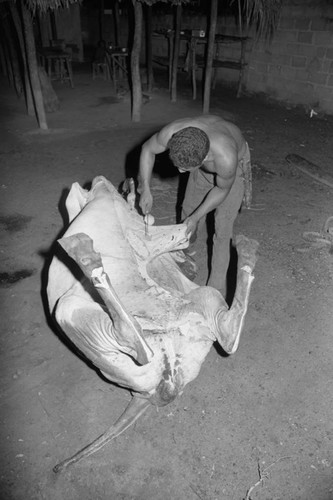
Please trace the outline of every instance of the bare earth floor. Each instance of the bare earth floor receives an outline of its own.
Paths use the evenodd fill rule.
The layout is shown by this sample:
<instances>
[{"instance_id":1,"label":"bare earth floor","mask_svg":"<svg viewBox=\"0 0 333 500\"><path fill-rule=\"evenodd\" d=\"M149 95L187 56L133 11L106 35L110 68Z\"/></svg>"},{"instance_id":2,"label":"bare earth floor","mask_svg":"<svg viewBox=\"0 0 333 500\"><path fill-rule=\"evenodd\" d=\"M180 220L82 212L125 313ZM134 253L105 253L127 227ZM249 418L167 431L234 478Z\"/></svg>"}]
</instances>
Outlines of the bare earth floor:
<instances>
[{"instance_id":1,"label":"bare earth floor","mask_svg":"<svg viewBox=\"0 0 333 500\"><path fill-rule=\"evenodd\" d=\"M178 400L158 411L152 407L131 429L103 449L62 474L53 474L52 467L102 433L121 413L130 399L130 392L109 384L68 348L48 321L45 298L46 271L53 245L64 226L64 199L72 182L88 183L99 173L117 185L136 170L139 144L149 135L173 119L201 114L201 100L192 101L189 86L185 80L176 103L171 103L162 78L143 107L141 123L131 123L129 94L116 98L111 84L77 68L74 90L55 82L62 108L48 117L50 132L38 131L35 120L25 115L24 105L2 79L1 112L1 275L1 375L0 382L1 412L0 497L5 500L170 500L243 500L252 486L263 479L251 492L251 499L278 500L333 500L333 425L332 412L333 320L333 246L305 240L306 232L320 232L326 220L333 215L333 127L333 117L311 115L304 110L286 109L253 97L235 98L235 91L218 86L213 92L210 111L233 120L242 130L251 148L254 176L254 208L241 212L235 230L260 241L260 253L239 352L229 357L213 346L199 375ZM178 176L168 177L155 175L153 182L156 224L174 222ZM317 181L284 160L288 154L298 154L315 164L327 183ZM207 258L204 235L197 242L198 283L204 284L207 276Z\"/></svg>"}]
</instances>

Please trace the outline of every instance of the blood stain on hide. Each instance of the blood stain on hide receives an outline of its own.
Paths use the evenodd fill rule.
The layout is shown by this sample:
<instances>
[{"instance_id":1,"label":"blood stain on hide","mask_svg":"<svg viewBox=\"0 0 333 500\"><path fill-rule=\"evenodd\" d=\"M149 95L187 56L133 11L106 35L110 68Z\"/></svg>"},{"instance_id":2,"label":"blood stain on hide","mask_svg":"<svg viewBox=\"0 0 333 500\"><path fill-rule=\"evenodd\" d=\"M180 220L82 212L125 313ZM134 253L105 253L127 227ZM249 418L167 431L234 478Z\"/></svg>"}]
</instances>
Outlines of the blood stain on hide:
<instances>
[{"instance_id":1,"label":"blood stain on hide","mask_svg":"<svg viewBox=\"0 0 333 500\"><path fill-rule=\"evenodd\" d=\"M171 379L172 372L171 370L171 366L169 361L166 355L164 355L164 360L165 368L162 374L163 379L166 380Z\"/></svg>"}]
</instances>

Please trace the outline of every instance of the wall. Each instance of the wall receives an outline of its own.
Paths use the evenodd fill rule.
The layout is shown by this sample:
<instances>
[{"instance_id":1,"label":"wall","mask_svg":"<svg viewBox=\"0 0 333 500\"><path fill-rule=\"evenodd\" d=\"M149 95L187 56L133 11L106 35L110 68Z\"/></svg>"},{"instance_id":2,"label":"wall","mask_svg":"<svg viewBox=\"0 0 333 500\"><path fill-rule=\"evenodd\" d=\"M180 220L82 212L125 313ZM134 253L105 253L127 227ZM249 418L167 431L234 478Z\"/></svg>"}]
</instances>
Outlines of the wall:
<instances>
[{"instance_id":1,"label":"wall","mask_svg":"<svg viewBox=\"0 0 333 500\"><path fill-rule=\"evenodd\" d=\"M112 10L105 10L104 15L100 18L99 6L100 6L99 2L86 4L83 2L81 9L81 15L82 35L84 50L85 60L89 62L92 58L99 40L102 39L106 42L108 46L112 45L116 45L115 27L114 14ZM123 47L128 47L128 30L129 22L127 9L119 8L118 46Z\"/></svg>"},{"instance_id":2,"label":"wall","mask_svg":"<svg viewBox=\"0 0 333 500\"><path fill-rule=\"evenodd\" d=\"M65 41L67 51L71 49L73 60L74 60L83 62L83 49L81 27L80 8L78 4L72 4L67 8L61 8L54 10L55 23L56 23L57 38ZM50 15L50 11L39 15L39 22L42 46L47 47L51 44L52 34Z\"/></svg>"},{"instance_id":3,"label":"wall","mask_svg":"<svg viewBox=\"0 0 333 500\"><path fill-rule=\"evenodd\" d=\"M295 105L299 105L320 110L329 114L333 114L333 2L329 0L291 0L285 1L277 31L270 45L265 45L260 42L254 45L250 60L246 83L247 90L251 92L262 92L278 100Z\"/></svg>"},{"instance_id":4,"label":"wall","mask_svg":"<svg viewBox=\"0 0 333 500\"><path fill-rule=\"evenodd\" d=\"M278 28L271 42L256 41L254 32L249 33L251 39L247 46L246 57L248 64L245 76L245 91L252 93L262 93L273 99L292 105L300 105L333 115L333 0L284 0ZM238 28L233 17L218 17L216 32L224 34L238 34ZM207 29L207 21L205 16L198 17L188 16L183 12L182 21L182 29L191 28ZM238 78L237 71L221 68L218 74L218 80L232 85L236 83ZM223 46L223 59L238 59L240 51L238 45ZM154 18L154 28L173 27L172 15ZM154 54L159 55L166 55L167 45L154 40Z\"/></svg>"},{"instance_id":5,"label":"wall","mask_svg":"<svg viewBox=\"0 0 333 500\"><path fill-rule=\"evenodd\" d=\"M73 60L83 61L83 49L81 29L81 25L80 8L78 4L72 4L67 8L60 8L55 11L55 17L57 29L57 34L59 39L64 39L67 47L72 47L73 51Z\"/></svg>"}]
</instances>

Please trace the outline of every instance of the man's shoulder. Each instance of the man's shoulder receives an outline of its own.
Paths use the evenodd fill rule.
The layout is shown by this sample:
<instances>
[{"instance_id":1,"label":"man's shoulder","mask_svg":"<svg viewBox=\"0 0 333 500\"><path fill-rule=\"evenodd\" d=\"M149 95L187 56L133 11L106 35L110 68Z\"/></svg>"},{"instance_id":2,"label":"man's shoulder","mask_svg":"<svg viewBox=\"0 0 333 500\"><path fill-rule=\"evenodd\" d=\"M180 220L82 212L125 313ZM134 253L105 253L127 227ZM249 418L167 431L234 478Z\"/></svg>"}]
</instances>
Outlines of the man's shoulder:
<instances>
[{"instance_id":1,"label":"man's shoulder","mask_svg":"<svg viewBox=\"0 0 333 500\"><path fill-rule=\"evenodd\" d=\"M179 119L169 123L162 128L156 135L158 141L162 144L166 145L172 136L173 135L183 129L189 127L193 127L198 126L195 118L182 118L184 119Z\"/></svg>"},{"instance_id":2,"label":"man's shoulder","mask_svg":"<svg viewBox=\"0 0 333 500\"><path fill-rule=\"evenodd\" d=\"M239 140L241 136L241 133L237 126L219 116L206 114L193 117L182 118L171 122L163 127L157 134L158 141L166 145L172 135L187 127L196 127L206 132L209 138L212 143L218 142L225 138L226 142L233 139Z\"/></svg>"}]
</instances>

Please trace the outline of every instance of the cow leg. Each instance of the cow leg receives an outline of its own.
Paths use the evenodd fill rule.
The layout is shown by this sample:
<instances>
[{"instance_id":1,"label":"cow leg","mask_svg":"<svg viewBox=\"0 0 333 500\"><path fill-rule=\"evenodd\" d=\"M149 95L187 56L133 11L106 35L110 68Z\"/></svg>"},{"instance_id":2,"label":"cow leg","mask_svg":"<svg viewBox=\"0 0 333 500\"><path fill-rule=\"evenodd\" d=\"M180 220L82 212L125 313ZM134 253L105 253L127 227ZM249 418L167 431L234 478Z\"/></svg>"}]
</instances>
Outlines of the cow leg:
<instances>
[{"instance_id":1,"label":"cow leg","mask_svg":"<svg viewBox=\"0 0 333 500\"><path fill-rule=\"evenodd\" d=\"M86 457L93 454L99 450L110 441L120 435L140 417L151 404L149 400L136 397L133 397L131 401L119 419L105 432L95 440L71 457L57 464L52 470L57 473L62 471L69 466L74 464Z\"/></svg>"},{"instance_id":2,"label":"cow leg","mask_svg":"<svg viewBox=\"0 0 333 500\"><path fill-rule=\"evenodd\" d=\"M153 358L153 353L141 334L141 327L134 317L127 313L111 284L107 275L104 271L100 254L96 252L93 247L93 242L90 237L83 233L78 234L60 239L59 242L65 250L76 262L84 273L92 282L94 286L103 300L109 313L114 325L114 336L119 343L123 350L132 356L142 365L146 364Z\"/></svg>"},{"instance_id":3,"label":"cow leg","mask_svg":"<svg viewBox=\"0 0 333 500\"><path fill-rule=\"evenodd\" d=\"M66 208L68 213L69 221L70 224L73 220L81 211L86 204L87 203L88 191L83 189L77 182L73 183L69 193L66 199Z\"/></svg>"},{"instance_id":4,"label":"cow leg","mask_svg":"<svg viewBox=\"0 0 333 500\"><path fill-rule=\"evenodd\" d=\"M223 308L218 310L215 317L215 322L217 330L216 335L219 342L225 351L229 354L233 354L237 350L244 321L248 306L251 285L254 278L252 273L257 259L256 254L258 246L258 242L254 240L246 238L245 236L238 236L236 239L236 246L238 254L238 264L236 290L232 305L228 311Z\"/></svg>"}]
</instances>

